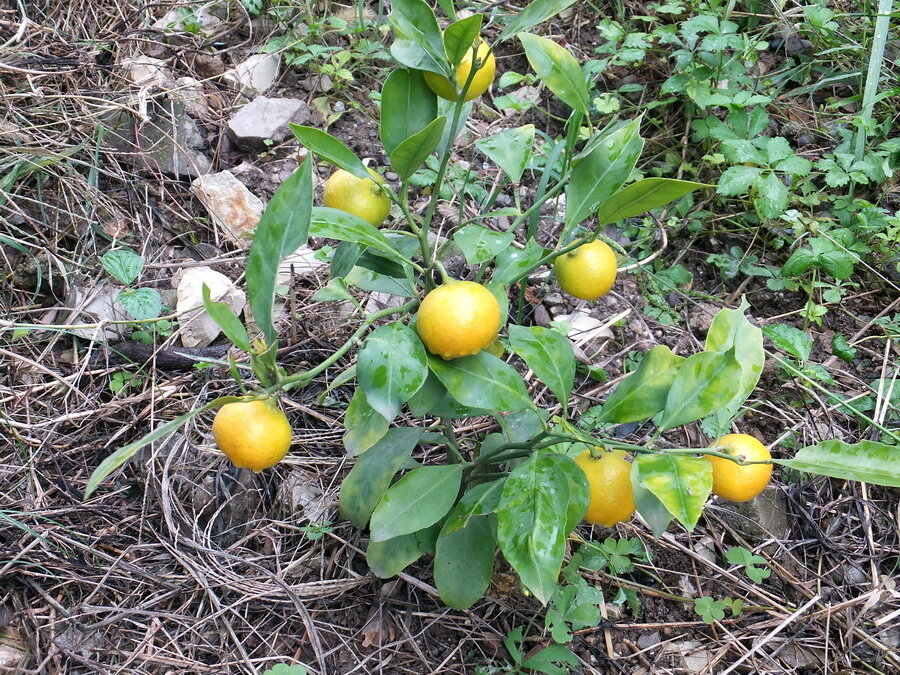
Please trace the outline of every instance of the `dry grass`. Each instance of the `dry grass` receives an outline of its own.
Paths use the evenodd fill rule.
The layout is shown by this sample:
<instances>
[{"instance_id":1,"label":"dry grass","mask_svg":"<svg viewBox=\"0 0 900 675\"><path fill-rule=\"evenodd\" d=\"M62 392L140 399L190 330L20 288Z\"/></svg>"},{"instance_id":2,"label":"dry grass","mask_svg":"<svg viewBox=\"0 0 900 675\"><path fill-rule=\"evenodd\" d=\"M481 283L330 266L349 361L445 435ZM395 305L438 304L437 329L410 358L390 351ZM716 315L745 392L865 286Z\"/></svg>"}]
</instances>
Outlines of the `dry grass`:
<instances>
[{"instance_id":1,"label":"dry grass","mask_svg":"<svg viewBox=\"0 0 900 675\"><path fill-rule=\"evenodd\" d=\"M122 368L108 364L105 344L74 338L65 325L102 329L66 307L65 298L72 284L90 288L101 281L97 259L116 235L150 261L147 283L164 289L173 267L189 264L193 243L216 241L189 197L186 181L133 168L99 142L99 120L112 109L140 110L140 99L115 64L124 56L166 48L184 74L206 77L188 67L208 47L195 35L166 46L149 26L169 3L145 4L123 0L31 0L0 11L0 248L5 271L0 296L0 640L21 652L13 673L259 673L278 663L301 662L317 673L464 673L507 662L501 639L516 626L532 626L529 647L547 644L539 609L501 569L486 599L467 612L449 611L437 600L426 565L415 565L395 580L378 580L365 568L364 537L336 514L337 492L349 466L341 446L341 418L347 392L334 391L335 405L323 405L317 397L337 369L284 404L296 431L295 449L280 467L259 477L235 470L212 449L208 418L201 418L143 452L86 501L81 500L86 480L103 456L164 422L234 388L226 367L175 373L157 369L153 357L141 368L138 383L117 396L109 391L110 378ZM642 542L653 560L627 579L588 573L607 596L602 626L580 632L572 645L586 673L753 672L899 672L900 594L895 586L900 562L897 491L830 480L782 476L776 490L790 514L786 533L747 540L739 518L719 504L711 507L694 534L676 528L656 542L637 521L617 531ZM859 441L864 433L826 403L790 405L815 395L771 374L745 422L774 440L789 431L804 443L833 435ZM314 284L295 285L292 318L284 320L282 361L287 369L322 359L347 333L340 317L309 305ZM861 392L873 377L889 375L897 353L870 322L878 312L896 311L897 299L864 296L849 299L846 332L873 337L869 372L837 368L843 393ZM690 330L658 327L640 319L624 329L608 360L653 341L697 343ZM706 626L686 601L690 595L743 599L746 612ZM758 585L723 561L726 548L742 544L765 557L773 576ZM618 586L637 590L642 612L635 620L611 603ZM215 150L232 94L221 89L222 105L204 122ZM245 18L238 13L222 28L229 45L221 57L242 46ZM243 267L240 253L203 248L216 266L234 273ZM593 401L610 387L586 383L579 395ZM685 666L683 655L692 652L710 660L704 667ZM622 293L620 310L640 299L633 284ZM602 540L611 533L583 531ZM36 328L11 333L11 325Z\"/></svg>"}]
</instances>

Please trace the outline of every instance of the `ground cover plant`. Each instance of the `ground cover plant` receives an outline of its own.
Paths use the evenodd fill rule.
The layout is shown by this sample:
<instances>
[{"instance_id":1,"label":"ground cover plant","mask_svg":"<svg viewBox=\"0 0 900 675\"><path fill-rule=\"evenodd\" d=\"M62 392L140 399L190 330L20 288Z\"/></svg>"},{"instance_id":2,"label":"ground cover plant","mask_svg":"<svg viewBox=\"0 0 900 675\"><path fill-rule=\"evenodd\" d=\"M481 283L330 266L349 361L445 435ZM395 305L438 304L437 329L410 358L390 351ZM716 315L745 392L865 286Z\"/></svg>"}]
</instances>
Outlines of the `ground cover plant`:
<instances>
[{"instance_id":1,"label":"ground cover plant","mask_svg":"<svg viewBox=\"0 0 900 675\"><path fill-rule=\"evenodd\" d=\"M778 667L829 668L832 661L888 672L897 663L891 643L897 539L888 516L900 485L892 356L896 334L895 225L887 197L897 151L875 121L887 19L818 5L798 8L779 37L759 23L762 7L738 16L731 5L673 3L606 15L539 0L517 14L402 0L379 21L359 6L354 30L336 31L349 52L369 20L384 43L384 69L354 83L356 113L374 129L364 144L341 132L342 107L318 97L319 123L289 125L299 153L274 185L245 255L237 260L249 310L241 316L206 284L198 301L232 346L226 357L202 353L189 376L207 392L140 428L103 421L109 440L82 454L65 480L73 507L119 502L140 530L159 498L174 560L196 580L214 570L228 597L208 588L192 606L200 623L224 621L231 670L340 670L394 643L400 623L384 613L397 582L382 585L382 598L357 624L362 647L349 648L337 622L324 631L325 597L349 597L376 578L398 578L442 615L511 603L520 607L451 649L411 657L433 671L519 672L640 666L695 669L778 659ZM71 161L78 147L39 164L22 149L8 163L6 252L31 263L33 296L55 293L43 275L74 240L81 259L101 255L106 272L124 285L139 283L148 253L122 252L131 235L96 227L97 211L88 208L39 260L30 208L58 202L70 173L98 192L98 175ZM800 138L771 128L787 97L816 94L840 64L825 59L842 27L850 32L874 24L875 45L845 58L871 70L851 124L834 129L835 145L804 158ZM40 364L22 354L72 339L76 364L86 328L94 341L108 324L127 326L133 343L158 345L186 314L167 313L155 288L124 288L115 298L129 316L121 321L43 324L22 318L2 323L10 359ZM865 517L845 524L847 541L868 542L868 576L846 560L811 514L838 508L820 495L849 490ZM828 572L865 589L848 604L872 613L863 623L836 616L827 598L797 580L815 559L839 561ZM45 512L25 508L22 496L4 518L13 543L52 550L86 545L70 523L63 540L47 533ZM819 551L802 560L757 510L765 494L782 496L774 512L799 512ZM53 642L52 659L90 669L120 659L70 625L67 640ZM281 276L281 262L312 241L324 266L300 302ZM613 631L638 630L708 625L707 642L667 640L614 642ZM165 402L152 362L137 380L110 377L111 406L140 386L140 400ZM46 643L40 619L11 621L17 659L27 664ZM27 424L14 413L3 417L16 438L14 467L43 461ZM738 643L715 651L720 629L770 639L796 623L792 637L772 652ZM562 15L588 18L597 28L585 45L566 45L554 28ZM22 616L22 600L56 575L27 567L6 601ZM297 326L328 308L346 307L325 341L311 328L298 343ZM524 85L503 100L504 119L489 130L491 88ZM243 19L283 19L291 4L248 5ZM310 500L309 475L317 460L332 465L326 487ZM216 650L191 642L186 669L217 663ZM236 637L257 618L273 629L276 639ZM244 592L273 601L280 609L236 609ZM652 598L681 609L661 621L647 621ZM210 474L212 440L236 467ZM662 70L665 76L611 86L611 77ZM293 621L306 636L290 658L286 627ZM836 363L854 367L864 352L856 393ZM345 574L316 573L339 550ZM800 623L827 616L844 633L839 648L831 625ZM579 338L585 318L595 320L592 344ZM674 123L694 145L671 143ZM846 98L817 103L827 110L854 104ZM715 573L708 578L682 572L699 564ZM556 283L560 294L553 321L547 308ZM299 415L318 431L297 437ZM774 632L754 617L767 615L783 627ZM383 156L389 173L361 160ZM29 280L18 265L13 276L20 290ZM35 482L16 468L18 490ZM627 534L617 539L580 521ZM228 612L204 619L204 604ZM131 603L109 597L107 610ZM830 342L812 331L829 325ZM183 549L205 562L188 565Z\"/></svg>"}]
</instances>

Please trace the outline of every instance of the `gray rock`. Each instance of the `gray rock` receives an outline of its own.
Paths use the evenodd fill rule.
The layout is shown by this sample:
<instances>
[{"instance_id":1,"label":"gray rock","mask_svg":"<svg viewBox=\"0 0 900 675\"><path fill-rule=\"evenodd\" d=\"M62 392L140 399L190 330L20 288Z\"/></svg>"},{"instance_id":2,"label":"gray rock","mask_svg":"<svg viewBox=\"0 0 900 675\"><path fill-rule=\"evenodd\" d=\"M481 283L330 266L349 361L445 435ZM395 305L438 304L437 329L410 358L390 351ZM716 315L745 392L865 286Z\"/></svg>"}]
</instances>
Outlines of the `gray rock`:
<instances>
[{"instance_id":1,"label":"gray rock","mask_svg":"<svg viewBox=\"0 0 900 675\"><path fill-rule=\"evenodd\" d=\"M737 503L720 500L717 505L721 508L720 516L754 546L768 539L780 540L787 539L790 534L790 525L786 501L783 492L776 487L770 485L757 497L747 502Z\"/></svg>"},{"instance_id":2,"label":"gray rock","mask_svg":"<svg viewBox=\"0 0 900 675\"><path fill-rule=\"evenodd\" d=\"M201 201L224 236L237 246L244 248L249 247L251 241L247 235L256 228L265 208L263 202L253 194L229 170L198 177L192 183L191 190Z\"/></svg>"},{"instance_id":3,"label":"gray rock","mask_svg":"<svg viewBox=\"0 0 900 675\"><path fill-rule=\"evenodd\" d=\"M263 149L270 142L280 143L291 135L289 123L303 124L310 120L310 108L304 101L286 98L270 98L259 96L240 109L228 124L228 130L231 137L238 146L246 150Z\"/></svg>"},{"instance_id":4,"label":"gray rock","mask_svg":"<svg viewBox=\"0 0 900 675\"><path fill-rule=\"evenodd\" d=\"M147 170L153 173L163 173L181 177L186 176L195 177L208 173L211 165L209 158L203 153L204 139L196 123L187 113L183 102L162 98L148 101L146 119L139 120L128 110L117 110L106 116L103 121L108 130L103 139L109 147L120 153L119 158L137 168Z\"/></svg>"},{"instance_id":5,"label":"gray rock","mask_svg":"<svg viewBox=\"0 0 900 675\"><path fill-rule=\"evenodd\" d=\"M274 83L277 78L280 65L280 56L276 54L254 54L235 67L225 72L222 76L223 82L251 98L268 90Z\"/></svg>"}]
</instances>

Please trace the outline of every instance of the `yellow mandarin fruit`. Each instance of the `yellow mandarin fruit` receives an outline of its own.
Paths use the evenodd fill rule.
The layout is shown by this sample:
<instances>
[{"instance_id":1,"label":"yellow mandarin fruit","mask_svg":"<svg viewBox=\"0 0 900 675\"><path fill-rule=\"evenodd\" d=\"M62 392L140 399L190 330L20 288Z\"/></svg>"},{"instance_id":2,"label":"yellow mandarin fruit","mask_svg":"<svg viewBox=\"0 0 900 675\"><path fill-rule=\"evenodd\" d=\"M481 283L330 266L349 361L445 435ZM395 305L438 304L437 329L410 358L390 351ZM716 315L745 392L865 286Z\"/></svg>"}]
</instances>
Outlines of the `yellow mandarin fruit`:
<instances>
[{"instance_id":1,"label":"yellow mandarin fruit","mask_svg":"<svg viewBox=\"0 0 900 675\"><path fill-rule=\"evenodd\" d=\"M447 77L433 72L424 71L425 80L431 90L439 96L447 100L456 101L458 93L465 85L473 65L471 46L463 59L457 67L455 75L458 90ZM495 76L496 64L492 50L481 38L477 38L476 57L483 65L476 71L463 100L469 101L483 94L490 86Z\"/></svg>"},{"instance_id":2,"label":"yellow mandarin fruit","mask_svg":"<svg viewBox=\"0 0 900 675\"><path fill-rule=\"evenodd\" d=\"M256 473L275 465L283 459L291 445L292 437L292 429L285 415L273 399L228 403L218 410L212 426L212 432L217 446L237 467L250 469Z\"/></svg>"},{"instance_id":3,"label":"yellow mandarin fruit","mask_svg":"<svg viewBox=\"0 0 900 675\"><path fill-rule=\"evenodd\" d=\"M615 254L607 244L599 240L594 240L556 258L554 265L555 274L562 290L576 298L592 301L609 292L615 281L617 273L617 262Z\"/></svg>"},{"instance_id":4,"label":"yellow mandarin fruit","mask_svg":"<svg viewBox=\"0 0 900 675\"><path fill-rule=\"evenodd\" d=\"M445 359L450 359L475 354L492 344L497 337L500 328L501 316L500 306L493 294L483 285L469 281L455 281L440 286L428 293L421 303L416 320L418 334L429 351Z\"/></svg>"},{"instance_id":5,"label":"yellow mandarin fruit","mask_svg":"<svg viewBox=\"0 0 900 675\"><path fill-rule=\"evenodd\" d=\"M705 455L705 459L713 466L713 493L725 499L736 502L748 501L761 493L771 480L772 464L740 465L727 459ZM740 457L747 461L762 461L772 459L769 450L758 440L752 436L744 434L728 434L717 440L711 447L718 446L723 447L722 453Z\"/></svg>"},{"instance_id":6,"label":"yellow mandarin fruit","mask_svg":"<svg viewBox=\"0 0 900 675\"><path fill-rule=\"evenodd\" d=\"M593 457L589 449L575 458L575 461L584 472L587 477L591 495L590 503L584 518L586 522L610 527L631 517L635 509L630 475L632 464L628 461L626 452L619 450L603 451L598 460Z\"/></svg>"},{"instance_id":7,"label":"yellow mandarin fruit","mask_svg":"<svg viewBox=\"0 0 900 675\"><path fill-rule=\"evenodd\" d=\"M324 206L337 209L354 214L377 227L381 225L389 215L391 203L389 198L381 189L378 184L385 184L384 179L372 169L368 168L373 179L366 179L360 178L342 169L336 170L327 180L324 186L323 202Z\"/></svg>"}]
</instances>

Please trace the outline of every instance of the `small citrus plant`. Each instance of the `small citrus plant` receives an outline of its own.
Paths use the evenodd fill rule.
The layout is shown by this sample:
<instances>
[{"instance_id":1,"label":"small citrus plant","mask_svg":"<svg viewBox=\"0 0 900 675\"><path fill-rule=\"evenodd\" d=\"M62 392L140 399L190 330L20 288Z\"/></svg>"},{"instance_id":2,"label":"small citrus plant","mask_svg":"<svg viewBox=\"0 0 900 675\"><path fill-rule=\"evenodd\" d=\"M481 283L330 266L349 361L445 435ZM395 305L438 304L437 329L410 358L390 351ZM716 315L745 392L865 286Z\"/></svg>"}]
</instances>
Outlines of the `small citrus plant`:
<instances>
[{"instance_id":1,"label":"small citrus plant","mask_svg":"<svg viewBox=\"0 0 900 675\"><path fill-rule=\"evenodd\" d=\"M212 432L217 446L236 467L251 469L255 474L276 465L283 459L290 447L292 439L292 431L289 421L273 399L242 401L225 404L217 412L212 427Z\"/></svg>"},{"instance_id":2,"label":"small citrus plant","mask_svg":"<svg viewBox=\"0 0 900 675\"><path fill-rule=\"evenodd\" d=\"M373 179L360 178L342 169L337 169L326 181L323 194L323 202L325 206L338 209L355 215L377 227L383 223L389 215L391 202L380 186L385 184L384 179L372 169L367 169Z\"/></svg>"},{"instance_id":3,"label":"small citrus plant","mask_svg":"<svg viewBox=\"0 0 900 675\"><path fill-rule=\"evenodd\" d=\"M745 502L759 495L770 482L772 471L772 464L758 464L742 465L725 458L705 454L705 458L712 466L713 486L711 491L718 496L734 502ZM728 434L717 440L711 447L718 446L723 453L749 462L768 461L772 458L768 449L755 437L745 434Z\"/></svg>"},{"instance_id":4,"label":"small citrus plant","mask_svg":"<svg viewBox=\"0 0 900 675\"><path fill-rule=\"evenodd\" d=\"M594 240L558 257L554 265L555 274L562 289L567 293L577 298L592 301L608 293L614 284L617 274L617 262L615 254L604 241Z\"/></svg>"},{"instance_id":5,"label":"small citrus plant","mask_svg":"<svg viewBox=\"0 0 900 675\"><path fill-rule=\"evenodd\" d=\"M590 501L583 519L589 523L611 527L615 524L629 519L635 510L631 481L632 464L627 460L628 454L621 450L608 451L598 447L593 450L586 450L575 458L576 464L584 471L590 490Z\"/></svg>"},{"instance_id":6,"label":"small citrus plant","mask_svg":"<svg viewBox=\"0 0 900 675\"><path fill-rule=\"evenodd\" d=\"M500 328L501 314L499 305L494 295L483 285L469 281L455 281L443 285L429 292L423 300L418 311L416 325L419 336L429 351L447 360L476 354L492 344L496 339Z\"/></svg>"},{"instance_id":7,"label":"small citrus plant","mask_svg":"<svg viewBox=\"0 0 900 675\"><path fill-rule=\"evenodd\" d=\"M445 76L431 72L424 72L425 81L433 92L442 98L452 101L457 101L458 92L463 90L469 78L474 64L477 68L463 99L469 101L481 96L492 84L496 70L496 64L492 49L483 39L477 37L475 50L469 49L457 67L455 73L455 85ZM473 62L473 50L475 58Z\"/></svg>"}]
</instances>

